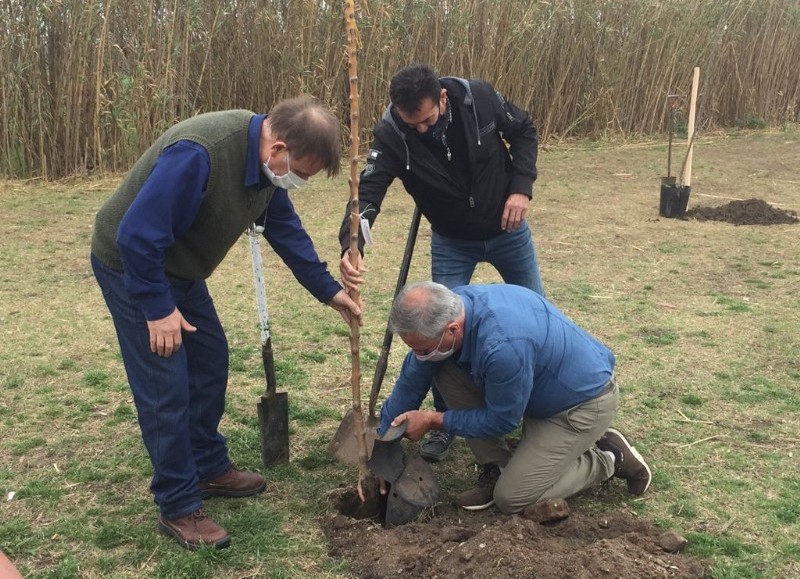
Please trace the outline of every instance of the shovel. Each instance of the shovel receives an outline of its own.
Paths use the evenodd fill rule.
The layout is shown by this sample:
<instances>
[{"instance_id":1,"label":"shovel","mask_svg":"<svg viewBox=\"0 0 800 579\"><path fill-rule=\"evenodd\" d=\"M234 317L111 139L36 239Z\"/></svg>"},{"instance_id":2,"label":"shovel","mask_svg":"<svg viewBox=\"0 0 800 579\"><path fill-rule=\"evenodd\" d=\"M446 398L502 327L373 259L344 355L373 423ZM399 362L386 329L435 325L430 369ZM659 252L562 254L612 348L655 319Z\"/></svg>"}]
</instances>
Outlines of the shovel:
<instances>
[{"instance_id":1,"label":"shovel","mask_svg":"<svg viewBox=\"0 0 800 579\"><path fill-rule=\"evenodd\" d=\"M675 109L680 105L680 98L676 95L669 95L667 101L670 109L669 116L669 132L667 166L667 176L661 179L659 210L659 214L664 217L682 217L681 205L683 205L683 211L685 211L686 204L681 202L681 190L676 184L676 177L672 175L671 171L672 159L672 150L674 127L674 117Z\"/></svg>"},{"instance_id":2,"label":"shovel","mask_svg":"<svg viewBox=\"0 0 800 579\"><path fill-rule=\"evenodd\" d=\"M276 378L269 326L265 286L263 276L262 259L259 244L259 238L264 229L254 224L248 230L249 243L252 260L252 266L261 333L261 351L266 380L266 390L257 405L260 433L262 462L267 467L277 464L289 462L289 453L288 396L286 392L276 393Z\"/></svg>"},{"instance_id":3,"label":"shovel","mask_svg":"<svg viewBox=\"0 0 800 579\"><path fill-rule=\"evenodd\" d=\"M670 218L684 218L686 211L691 190L691 178L695 120L697 95L699 83L699 67L694 67L687 131L688 142L686 156L683 163L679 179L671 175L671 152L674 108L678 105L677 97L671 95L668 99L668 103L671 108L670 115L670 134L668 152L668 175L662 179L660 196L659 215Z\"/></svg>"},{"instance_id":4,"label":"shovel","mask_svg":"<svg viewBox=\"0 0 800 579\"><path fill-rule=\"evenodd\" d=\"M365 425L367 440L368 454L371 454L375 436L375 429L379 423L375 412L376 402L387 367L393 334L387 321L381 352L377 362L369 399L369 413ZM329 455L346 464L358 465L358 449L353 409L349 409L328 446ZM395 290L395 298L406 282L421 217L419 209L415 207L410 226L408 236Z\"/></svg>"}]
</instances>

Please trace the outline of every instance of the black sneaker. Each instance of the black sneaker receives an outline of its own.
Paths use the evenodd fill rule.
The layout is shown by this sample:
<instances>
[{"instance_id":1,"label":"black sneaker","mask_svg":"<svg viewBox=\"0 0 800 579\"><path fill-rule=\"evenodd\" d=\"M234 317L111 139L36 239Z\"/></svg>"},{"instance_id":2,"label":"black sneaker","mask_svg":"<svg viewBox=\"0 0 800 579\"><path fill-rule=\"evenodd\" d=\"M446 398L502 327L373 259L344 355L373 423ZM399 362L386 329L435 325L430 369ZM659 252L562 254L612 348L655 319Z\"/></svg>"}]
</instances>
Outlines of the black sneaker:
<instances>
[{"instance_id":1,"label":"black sneaker","mask_svg":"<svg viewBox=\"0 0 800 579\"><path fill-rule=\"evenodd\" d=\"M644 494L650 485L652 478L651 470L639 453L617 429L609 428L596 444L600 450L613 452L615 459L615 471L613 476L626 480L628 492L639 497Z\"/></svg>"},{"instance_id":2,"label":"black sneaker","mask_svg":"<svg viewBox=\"0 0 800 579\"><path fill-rule=\"evenodd\" d=\"M467 510L477 511L486 509L492 506L495 502L493 496L494 490L497 482L501 474L501 470L497 464L491 463L482 466L482 470L475 487L460 494L455 499L456 504Z\"/></svg>"},{"instance_id":3,"label":"black sneaker","mask_svg":"<svg viewBox=\"0 0 800 579\"><path fill-rule=\"evenodd\" d=\"M419 453L422 458L429 462L439 462L445 459L449 453L449 449L455 439L455 435L449 434L443 431L435 430L431 430L421 447Z\"/></svg>"}]
</instances>

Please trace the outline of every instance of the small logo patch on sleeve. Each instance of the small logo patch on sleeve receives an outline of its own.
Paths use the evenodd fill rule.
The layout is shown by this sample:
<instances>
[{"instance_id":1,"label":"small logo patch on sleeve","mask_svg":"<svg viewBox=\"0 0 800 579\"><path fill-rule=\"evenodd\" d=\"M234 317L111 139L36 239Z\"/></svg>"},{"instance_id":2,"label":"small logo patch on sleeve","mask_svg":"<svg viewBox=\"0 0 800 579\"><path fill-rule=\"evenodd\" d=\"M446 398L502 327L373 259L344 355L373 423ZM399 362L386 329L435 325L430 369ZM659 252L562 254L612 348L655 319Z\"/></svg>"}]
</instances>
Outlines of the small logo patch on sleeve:
<instances>
[{"instance_id":1,"label":"small logo patch on sleeve","mask_svg":"<svg viewBox=\"0 0 800 579\"><path fill-rule=\"evenodd\" d=\"M374 149L370 149L368 154L368 158L374 160L378 158L378 156L382 153L379 151Z\"/></svg>"}]
</instances>

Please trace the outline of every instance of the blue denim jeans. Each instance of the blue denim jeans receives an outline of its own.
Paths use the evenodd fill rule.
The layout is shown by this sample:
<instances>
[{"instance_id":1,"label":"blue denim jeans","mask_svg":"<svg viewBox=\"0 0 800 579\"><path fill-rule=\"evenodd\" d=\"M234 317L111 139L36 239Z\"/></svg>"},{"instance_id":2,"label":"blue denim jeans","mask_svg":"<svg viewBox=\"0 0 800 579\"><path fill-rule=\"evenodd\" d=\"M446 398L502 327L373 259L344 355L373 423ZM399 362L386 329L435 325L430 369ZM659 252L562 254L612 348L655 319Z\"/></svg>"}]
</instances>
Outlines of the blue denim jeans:
<instances>
[{"instance_id":1,"label":"blue denim jeans","mask_svg":"<svg viewBox=\"0 0 800 579\"><path fill-rule=\"evenodd\" d=\"M528 222L524 221L514 232L504 232L490 239L482 241L468 241L449 238L435 232L431 235L431 266L432 280L449 288L469 284L477 264L481 262L489 263L498 271L505 283L526 287L543 296L545 295L530 229ZM442 412L448 408L435 385L432 389L435 410Z\"/></svg>"},{"instance_id":2,"label":"blue denim jeans","mask_svg":"<svg viewBox=\"0 0 800 579\"><path fill-rule=\"evenodd\" d=\"M431 235L432 280L451 288L468 284L478 263L485 262L493 266L498 272L506 283L526 287L544 296L544 291L540 275L538 262L528 223L524 221L516 231L504 233L484 241L471 241L449 238L435 232Z\"/></svg>"},{"instance_id":3,"label":"blue denim jeans","mask_svg":"<svg viewBox=\"0 0 800 579\"><path fill-rule=\"evenodd\" d=\"M151 490L163 516L169 519L178 518L189 514L202 506L198 484L199 480L213 478L227 471L230 466L225 438L217 430L223 413L228 375L228 343L204 281L171 282L170 290L177 306L186 320L198 329L193 333L184 332L182 347L166 359L150 351L147 323L141 308L125 289L122 272L109 268L92 255L91 264L114 323L126 372L136 408L143 440L154 469Z\"/></svg>"}]
</instances>

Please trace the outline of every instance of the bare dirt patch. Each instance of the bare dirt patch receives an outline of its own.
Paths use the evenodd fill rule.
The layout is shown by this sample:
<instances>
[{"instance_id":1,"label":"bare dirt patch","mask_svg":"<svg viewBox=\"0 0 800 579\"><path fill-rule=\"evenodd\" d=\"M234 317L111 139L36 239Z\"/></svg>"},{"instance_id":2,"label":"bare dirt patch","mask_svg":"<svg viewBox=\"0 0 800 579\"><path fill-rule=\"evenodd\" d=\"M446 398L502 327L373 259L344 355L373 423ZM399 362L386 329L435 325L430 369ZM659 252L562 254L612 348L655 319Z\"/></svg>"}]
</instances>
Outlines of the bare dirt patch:
<instances>
[{"instance_id":1,"label":"bare dirt patch","mask_svg":"<svg viewBox=\"0 0 800 579\"><path fill-rule=\"evenodd\" d=\"M791 224L799 222L796 212L779 209L759 199L750 199L746 200L736 200L717 207L697 207L686 211L686 217L702 221L720 221L727 222L737 225L758 225Z\"/></svg>"},{"instance_id":2,"label":"bare dirt patch","mask_svg":"<svg viewBox=\"0 0 800 579\"><path fill-rule=\"evenodd\" d=\"M600 577L631 578L701 578L705 571L705 563L684 555L667 551L675 548L676 535L659 529L625 509L599 515L577 512L558 522L539 523L519 515L505 516L493 508L482 512L465 512L450 503L437 507L421 521L386 530L373 520L357 520L338 514L331 521L329 533L333 556L347 558L358 577L374 579L393 577L464 577L500 579L526 577L561 579L565 577L592 579Z\"/></svg>"}]
</instances>

